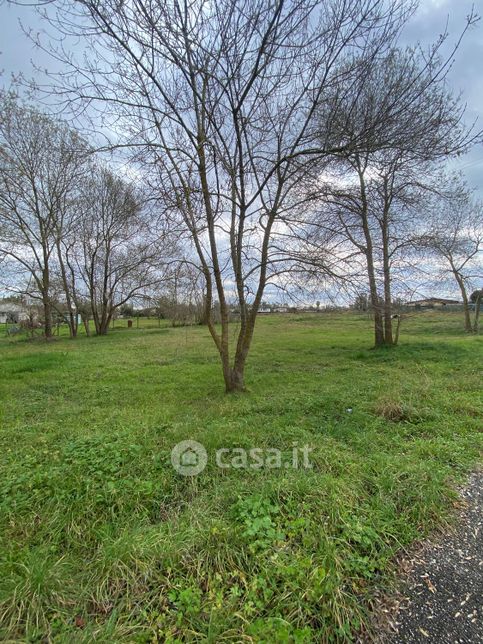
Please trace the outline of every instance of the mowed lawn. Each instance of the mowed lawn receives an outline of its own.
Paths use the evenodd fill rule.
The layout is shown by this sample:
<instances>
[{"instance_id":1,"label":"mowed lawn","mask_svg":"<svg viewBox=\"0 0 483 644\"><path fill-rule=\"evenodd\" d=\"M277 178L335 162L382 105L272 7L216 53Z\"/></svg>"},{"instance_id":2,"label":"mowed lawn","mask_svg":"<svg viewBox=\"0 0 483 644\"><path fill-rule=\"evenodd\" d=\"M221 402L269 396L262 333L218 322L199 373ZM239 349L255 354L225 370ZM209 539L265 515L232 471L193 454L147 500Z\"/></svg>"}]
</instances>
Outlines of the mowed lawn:
<instances>
[{"instance_id":1,"label":"mowed lawn","mask_svg":"<svg viewBox=\"0 0 483 644\"><path fill-rule=\"evenodd\" d=\"M395 555L419 538L450 520L455 498L454 486L477 463L482 449L481 338L464 335L460 313L419 313L403 322L400 348L372 351L371 320L356 314L289 315L259 318L247 369L248 394L224 395L219 362L206 328L143 327L127 330L119 325L106 338L59 338L50 343L0 338L1 472L0 639L9 641L108 642L348 642L365 623L375 588L385 588L392 582ZM216 448L279 448L289 455L294 444L311 446L311 469L218 469L214 455ZM207 468L196 478L182 477L171 468L170 449L183 439L194 439L205 445L209 456Z\"/></svg>"}]
</instances>

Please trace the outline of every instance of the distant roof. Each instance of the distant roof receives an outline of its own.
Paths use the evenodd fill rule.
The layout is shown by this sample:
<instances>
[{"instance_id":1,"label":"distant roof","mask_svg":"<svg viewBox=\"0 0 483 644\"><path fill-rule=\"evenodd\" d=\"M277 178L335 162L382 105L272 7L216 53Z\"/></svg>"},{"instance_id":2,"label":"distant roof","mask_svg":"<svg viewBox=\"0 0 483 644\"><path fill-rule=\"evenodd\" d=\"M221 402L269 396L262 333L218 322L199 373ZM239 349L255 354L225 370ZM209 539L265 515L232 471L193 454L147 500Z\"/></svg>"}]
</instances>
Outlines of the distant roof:
<instances>
[{"instance_id":1,"label":"distant roof","mask_svg":"<svg viewBox=\"0 0 483 644\"><path fill-rule=\"evenodd\" d=\"M458 300L441 298L429 297L427 298L422 298L424 299L410 301L409 304L413 304L432 303L455 304L459 304L462 303Z\"/></svg>"}]
</instances>

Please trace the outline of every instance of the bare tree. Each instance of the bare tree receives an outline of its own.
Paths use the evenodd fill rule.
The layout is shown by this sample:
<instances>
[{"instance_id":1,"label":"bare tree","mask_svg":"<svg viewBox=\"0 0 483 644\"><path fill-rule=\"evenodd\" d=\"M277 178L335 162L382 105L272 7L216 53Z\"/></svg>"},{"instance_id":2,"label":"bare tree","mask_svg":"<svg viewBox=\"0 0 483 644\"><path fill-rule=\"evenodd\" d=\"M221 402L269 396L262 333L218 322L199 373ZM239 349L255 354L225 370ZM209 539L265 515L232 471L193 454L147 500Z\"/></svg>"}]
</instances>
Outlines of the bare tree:
<instances>
[{"instance_id":1,"label":"bare tree","mask_svg":"<svg viewBox=\"0 0 483 644\"><path fill-rule=\"evenodd\" d=\"M204 0L184 0L120 3L113 0L82 0L74 5L61 0L41 11L62 37L81 36L89 43L85 59L77 60L61 46L47 47L65 67L61 77L55 80L57 99L83 115L88 105L103 113L104 122L115 123L117 145L120 132L127 135L123 144L139 151L137 159L156 168L160 197L172 199L171 217L187 230L206 284L206 322L221 358L226 391L244 390L244 370L264 289L287 268L286 255L279 253L284 214L307 160L353 149L356 139L333 141L330 114L325 122L326 136L317 136L314 119L318 106L336 87L352 85L367 75L375 58L391 44L416 3L399 0L329 0L323 3L313 0L220 0L215 3ZM230 345L229 314L232 302L240 310L240 323L234 348ZM215 298L220 308L221 328L215 326L212 312Z\"/></svg>"},{"instance_id":2,"label":"bare tree","mask_svg":"<svg viewBox=\"0 0 483 644\"><path fill-rule=\"evenodd\" d=\"M457 286L462 298L465 328L466 332L478 332L479 308L478 297L475 297L475 321L471 320L471 290L483 282L483 203L471 199L471 195L464 191L457 181L451 179L451 187L446 193L441 192L432 201L432 215L429 221L427 232L418 239L418 244L427 254L428 250L432 261L431 270L437 273L438 282L447 282L449 277Z\"/></svg>"},{"instance_id":3,"label":"bare tree","mask_svg":"<svg viewBox=\"0 0 483 644\"><path fill-rule=\"evenodd\" d=\"M395 49L375 64L364 83L351 87L348 94L338 91L321 107L323 124L331 114L333 134L340 140L354 140L360 143L339 153L337 163L322 166L312 181L313 196L321 199L320 212L315 216L314 226L341 236L364 257L367 281L373 314L376 346L393 346L396 342L392 327L393 314L392 286L398 271L403 279L410 261L414 238L420 233L420 222L430 216L423 203L433 189L433 174L446 159L467 149L479 136L463 126L464 105L448 90L445 79L448 62L438 57L441 40L426 58L417 50L400 51ZM468 16L468 26L475 20L475 16Z\"/></svg>"},{"instance_id":4,"label":"bare tree","mask_svg":"<svg viewBox=\"0 0 483 644\"><path fill-rule=\"evenodd\" d=\"M15 266L15 288L20 288L19 283L23 278L23 291L40 299L43 307L44 331L46 339L52 336L53 287L52 278L56 256L57 243L62 230L64 217L76 189L77 181L86 157L87 147L83 139L74 131L66 125L19 102L14 96L4 93L0 97L0 256Z\"/></svg>"},{"instance_id":5,"label":"bare tree","mask_svg":"<svg viewBox=\"0 0 483 644\"><path fill-rule=\"evenodd\" d=\"M98 164L92 168L91 177L83 183L84 196L81 204L82 214L69 235L62 242L67 287L77 308L86 318L85 302L88 302L97 335L105 335L116 310L138 295L162 282L163 264L166 260L166 245L164 237L153 230L154 216L149 216L150 230L147 226L147 214L139 193L130 182L117 176Z\"/></svg>"}]
</instances>

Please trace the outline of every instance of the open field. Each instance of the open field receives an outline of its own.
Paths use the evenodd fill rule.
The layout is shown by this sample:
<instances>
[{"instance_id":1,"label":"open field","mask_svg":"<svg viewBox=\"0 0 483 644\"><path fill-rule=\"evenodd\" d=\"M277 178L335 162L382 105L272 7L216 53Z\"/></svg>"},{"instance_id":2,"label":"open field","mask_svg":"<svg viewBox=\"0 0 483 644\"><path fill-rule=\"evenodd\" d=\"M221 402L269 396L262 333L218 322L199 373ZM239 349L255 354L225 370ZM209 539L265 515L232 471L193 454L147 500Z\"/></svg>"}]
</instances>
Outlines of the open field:
<instances>
[{"instance_id":1,"label":"open field","mask_svg":"<svg viewBox=\"0 0 483 644\"><path fill-rule=\"evenodd\" d=\"M452 485L476 464L482 449L481 338L463 334L461 314L423 313L404 321L400 348L373 352L371 322L365 317L349 314L260 316L247 369L248 394L225 396L218 359L205 327L116 329L106 337L31 342L0 336L1 472L0 639L12 641L109 642L194 641L313 642L348 641L365 621L374 588L390 584L393 555L451 516ZM294 444L311 446L311 468L240 469L216 467L214 453L217 448L278 448L290 455ZM170 465L171 448L183 439L196 439L206 447L210 461L197 478L179 476Z\"/></svg>"}]
</instances>

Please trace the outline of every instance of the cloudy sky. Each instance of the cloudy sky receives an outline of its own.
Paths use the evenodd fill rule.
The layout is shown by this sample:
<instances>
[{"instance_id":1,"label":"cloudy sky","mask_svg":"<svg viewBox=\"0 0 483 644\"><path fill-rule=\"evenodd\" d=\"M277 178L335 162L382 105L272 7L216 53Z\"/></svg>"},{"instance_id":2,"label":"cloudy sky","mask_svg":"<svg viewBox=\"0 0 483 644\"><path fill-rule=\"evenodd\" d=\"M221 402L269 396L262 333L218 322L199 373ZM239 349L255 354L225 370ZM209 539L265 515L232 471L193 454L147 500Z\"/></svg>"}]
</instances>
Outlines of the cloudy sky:
<instances>
[{"instance_id":1,"label":"cloudy sky","mask_svg":"<svg viewBox=\"0 0 483 644\"><path fill-rule=\"evenodd\" d=\"M39 65L47 68L53 64L47 55L43 55L34 49L32 44L23 32L22 27L40 32L42 26L32 6L9 5L5 0L0 0L0 68L3 72L0 83L9 85L12 74L22 73L29 78L33 75L32 59ZM426 44L435 40L448 27L449 33L448 50L457 39L465 23L465 18L473 6L479 14L483 16L483 0L421 0L419 9L406 28L403 37L405 43L413 43L417 41ZM461 91L467 106L467 121L472 122L475 118L479 119L478 127L483 130L483 19L466 34L460 47L450 73L450 81L456 91ZM478 189L479 195L483 199L483 146L478 146L454 165L463 171L470 185Z\"/></svg>"}]
</instances>

